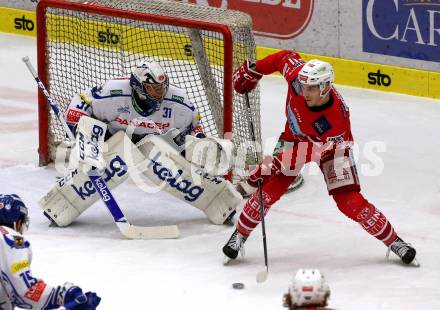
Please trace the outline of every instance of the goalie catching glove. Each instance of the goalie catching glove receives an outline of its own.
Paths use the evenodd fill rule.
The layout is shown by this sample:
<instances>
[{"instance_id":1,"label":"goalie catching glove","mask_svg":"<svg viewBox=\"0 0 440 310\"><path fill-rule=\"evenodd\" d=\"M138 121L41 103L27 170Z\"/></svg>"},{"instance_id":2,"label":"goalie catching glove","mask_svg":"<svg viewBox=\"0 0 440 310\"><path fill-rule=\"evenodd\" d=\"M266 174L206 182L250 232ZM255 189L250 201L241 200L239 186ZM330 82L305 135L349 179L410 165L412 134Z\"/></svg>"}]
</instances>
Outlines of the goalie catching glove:
<instances>
[{"instance_id":1,"label":"goalie catching glove","mask_svg":"<svg viewBox=\"0 0 440 310\"><path fill-rule=\"evenodd\" d=\"M185 144L185 156L188 161L202 168L207 173L211 175L226 175L230 168L232 160L233 144L230 140L222 139L214 137L210 137L198 138L187 134Z\"/></svg>"}]
</instances>

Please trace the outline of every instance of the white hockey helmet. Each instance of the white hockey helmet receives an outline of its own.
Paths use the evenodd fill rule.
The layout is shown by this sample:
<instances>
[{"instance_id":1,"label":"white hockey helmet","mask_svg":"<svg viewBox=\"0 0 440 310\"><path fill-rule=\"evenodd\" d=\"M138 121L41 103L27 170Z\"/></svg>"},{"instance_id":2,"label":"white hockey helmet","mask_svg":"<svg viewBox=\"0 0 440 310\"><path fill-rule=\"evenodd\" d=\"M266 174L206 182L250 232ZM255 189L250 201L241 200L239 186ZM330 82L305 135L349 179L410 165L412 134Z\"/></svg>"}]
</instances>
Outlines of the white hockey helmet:
<instances>
[{"instance_id":1,"label":"white hockey helmet","mask_svg":"<svg viewBox=\"0 0 440 310\"><path fill-rule=\"evenodd\" d=\"M130 79L130 84L134 92L135 98L135 104L137 104L136 110L143 116L147 116L159 110L162 102L169 88L169 80L166 73L159 63L155 62L150 62L145 60L136 65L132 72Z\"/></svg>"},{"instance_id":2,"label":"white hockey helmet","mask_svg":"<svg viewBox=\"0 0 440 310\"><path fill-rule=\"evenodd\" d=\"M313 86L318 85L320 89L321 97L326 96L334 82L334 73L333 68L331 64L317 59L313 59L304 64L303 68L299 71L298 78L300 84L304 85ZM326 85L330 86L326 92L324 92Z\"/></svg>"},{"instance_id":3,"label":"white hockey helmet","mask_svg":"<svg viewBox=\"0 0 440 310\"><path fill-rule=\"evenodd\" d=\"M325 307L330 296L330 290L328 285L324 277L318 269L299 269L293 279L292 285L289 288L289 292L291 300L292 305L299 306L297 307L310 306Z\"/></svg>"}]
</instances>

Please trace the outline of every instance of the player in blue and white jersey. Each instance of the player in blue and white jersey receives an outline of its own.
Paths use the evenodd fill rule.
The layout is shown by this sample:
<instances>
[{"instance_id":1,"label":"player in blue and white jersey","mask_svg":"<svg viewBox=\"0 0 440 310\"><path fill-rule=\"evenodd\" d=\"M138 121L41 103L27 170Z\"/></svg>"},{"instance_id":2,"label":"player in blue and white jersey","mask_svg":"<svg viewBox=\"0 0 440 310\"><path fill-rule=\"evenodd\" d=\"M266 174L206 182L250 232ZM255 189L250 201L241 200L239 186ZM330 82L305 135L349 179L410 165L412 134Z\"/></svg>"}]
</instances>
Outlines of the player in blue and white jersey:
<instances>
[{"instance_id":1,"label":"player in blue and white jersey","mask_svg":"<svg viewBox=\"0 0 440 310\"><path fill-rule=\"evenodd\" d=\"M19 196L15 195L0 195L0 310L11 310L16 308L27 309L36 309L43 310L56 309L63 307L68 310L94 310L100 302L100 298L94 292L88 292L84 293L80 287L67 282L62 285L56 286L51 286L47 284L40 278L34 276L31 271L32 252L30 242L24 238L22 234L27 228L29 223L28 216L28 211L25 205Z\"/></svg>"}]
</instances>

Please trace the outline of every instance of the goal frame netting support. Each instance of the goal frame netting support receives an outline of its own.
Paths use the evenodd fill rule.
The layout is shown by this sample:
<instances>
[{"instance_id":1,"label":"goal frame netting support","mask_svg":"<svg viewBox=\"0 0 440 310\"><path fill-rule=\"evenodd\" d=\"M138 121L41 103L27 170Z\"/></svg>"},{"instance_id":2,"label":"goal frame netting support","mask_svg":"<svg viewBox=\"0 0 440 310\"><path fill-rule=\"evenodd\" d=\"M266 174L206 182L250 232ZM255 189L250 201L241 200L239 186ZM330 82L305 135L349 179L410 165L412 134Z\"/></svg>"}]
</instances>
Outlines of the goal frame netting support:
<instances>
[{"instance_id":1,"label":"goal frame netting support","mask_svg":"<svg viewBox=\"0 0 440 310\"><path fill-rule=\"evenodd\" d=\"M80 12L119 18L123 13L123 17L148 23L162 23L173 26L199 30L213 31L222 35L223 45L223 65L224 67L222 95L223 93L223 111L222 134L230 133L234 134L233 121L233 98L234 98L232 78L234 67L234 37L228 25L217 23L175 17L171 18L166 16L128 10L123 10L97 5L71 2L62 0L41 0L37 6L37 52L38 74L44 85L46 85L50 93L48 66L48 57L46 54L46 48L48 44L48 31L46 21L47 19L46 12L48 8L61 9L66 9ZM40 165L47 165L51 160L50 140L48 139L50 122L50 110L45 98L41 91L38 92L38 115L39 137L39 147L38 149ZM207 97L211 96L208 92Z\"/></svg>"}]
</instances>

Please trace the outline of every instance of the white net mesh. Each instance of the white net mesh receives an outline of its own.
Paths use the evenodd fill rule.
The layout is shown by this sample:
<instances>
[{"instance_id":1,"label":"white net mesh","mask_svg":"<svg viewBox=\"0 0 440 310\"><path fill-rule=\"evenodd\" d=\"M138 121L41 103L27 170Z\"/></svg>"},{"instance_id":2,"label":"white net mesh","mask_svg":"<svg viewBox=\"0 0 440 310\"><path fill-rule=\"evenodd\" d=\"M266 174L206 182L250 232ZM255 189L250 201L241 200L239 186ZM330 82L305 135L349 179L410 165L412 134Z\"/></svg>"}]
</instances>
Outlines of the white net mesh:
<instances>
[{"instance_id":1,"label":"white net mesh","mask_svg":"<svg viewBox=\"0 0 440 310\"><path fill-rule=\"evenodd\" d=\"M46 60L47 86L51 94L58 102L62 111L66 109L73 95L93 86L98 85L111 78L128 76L136 63L145 58L159 62L167 72L172 83L186 90L191 101L201 114L203 124L207 135L223 136L224 77L225 73L229 74L246 59L255 59L255 46L250 17L240 12L168 1L120 0L115 1L103 0L96 0L91 4L83 4L84 7L106 7L117 9L120 14L113 16L78 11L66 5L62 8L49 7L45 10L46 22L46 43L44 50ZM243 145L247 141L253 140L250 130L249 121L254 125L256 142L261 143L260 122L259 91L254 91L250 97L252 116L250 117L243 97L234 93L233 98L233 140L236 146ZM227 25L233 34L233 68L225 68L224 58L225 50L223 35L219 32L208 30L201 25L198 29L181 26L173 26L173 18ZM54 159L55 147L65 139L63 128L50 111L49 124L49 131L47 135L50 159ZM155 19L147 19L144 14L129 18L126 11L158 15L166 18L159 21ZM246 162L250 164L256 162L250 151ZM84 3L84 1L70 0L69 3Z\"/></svg>"}]
</instances>

